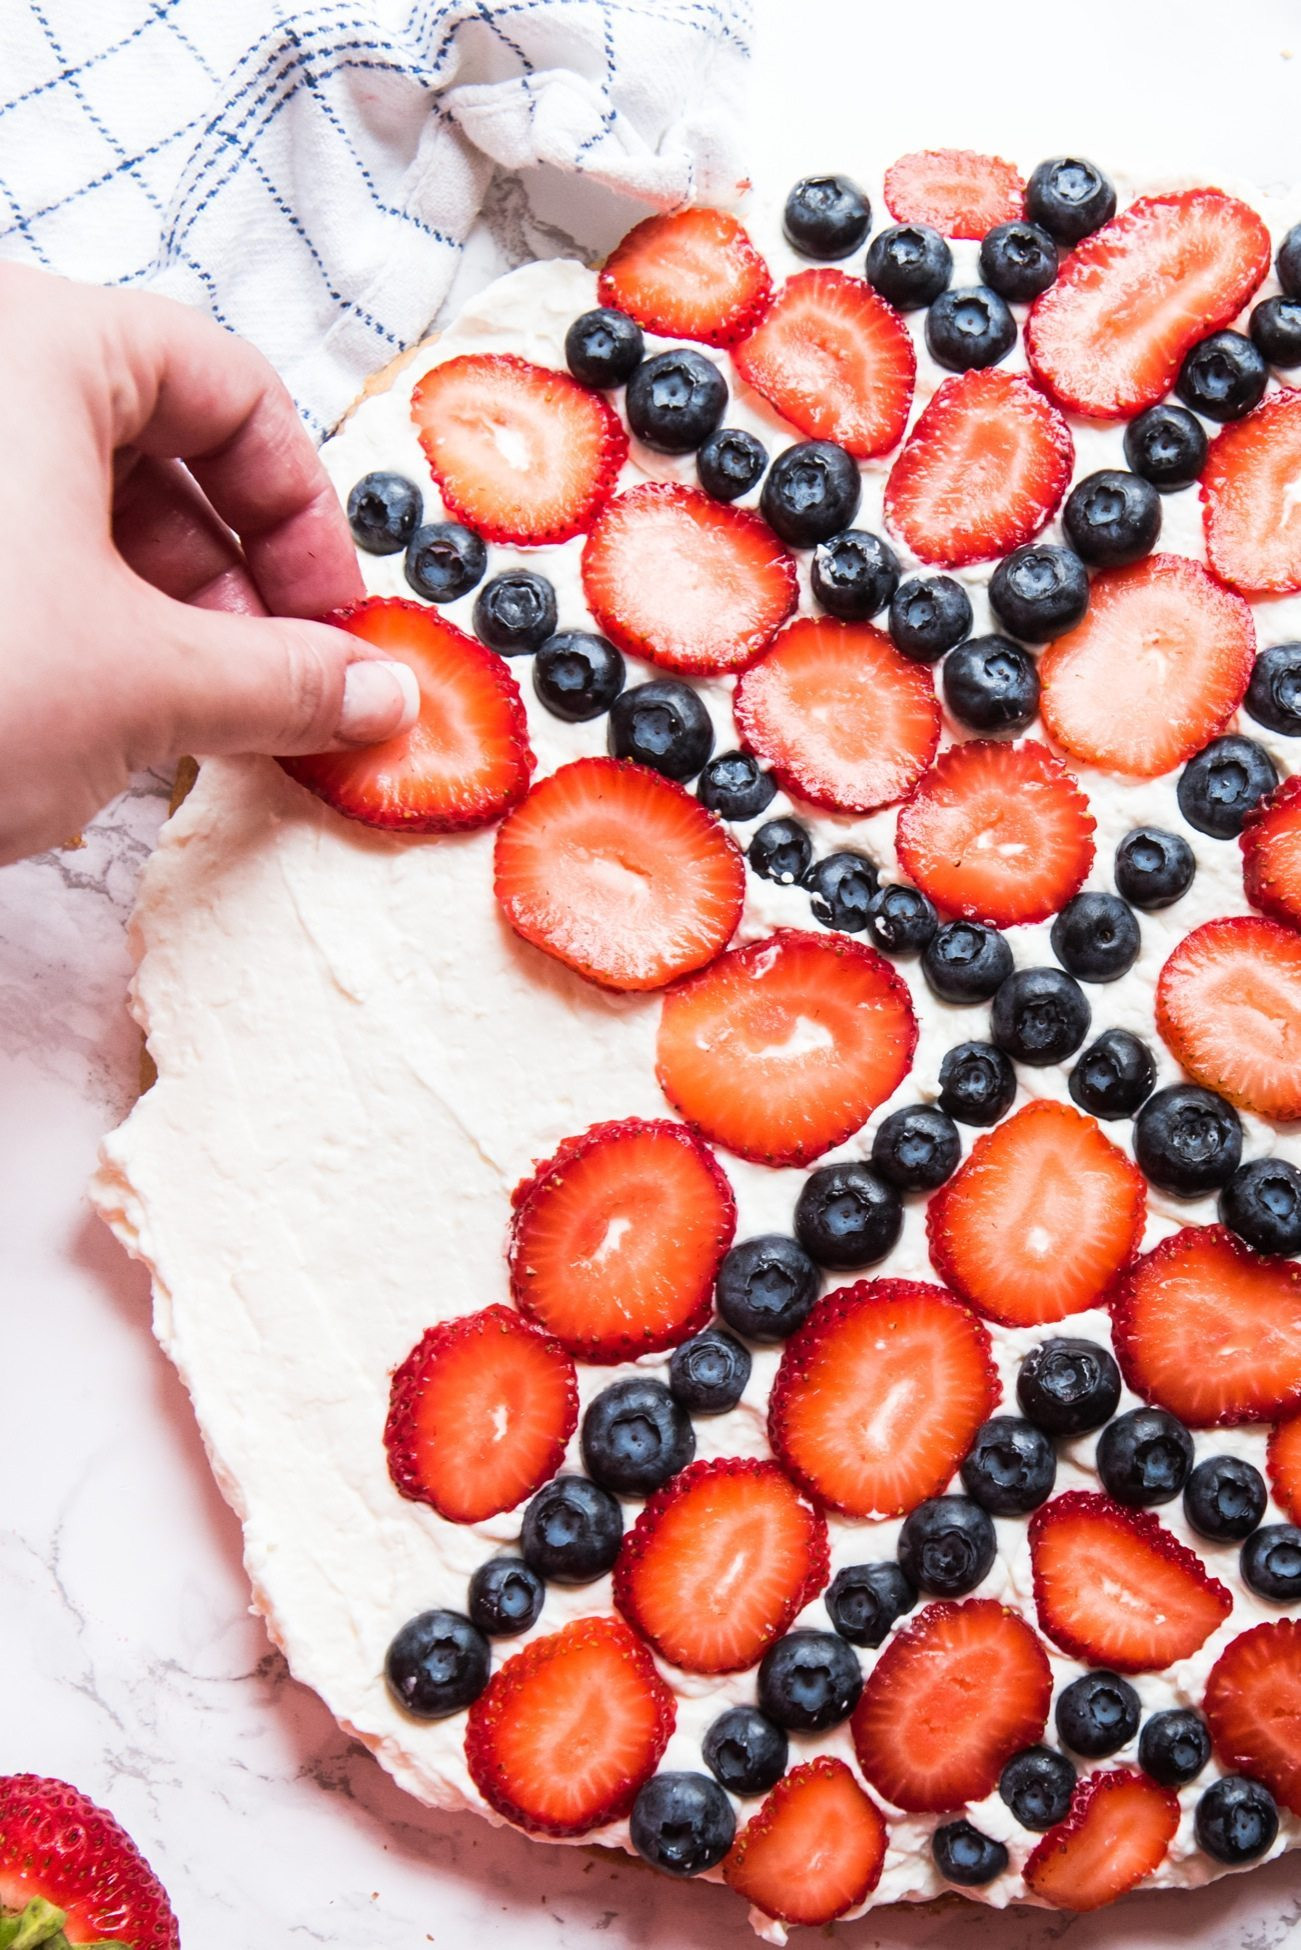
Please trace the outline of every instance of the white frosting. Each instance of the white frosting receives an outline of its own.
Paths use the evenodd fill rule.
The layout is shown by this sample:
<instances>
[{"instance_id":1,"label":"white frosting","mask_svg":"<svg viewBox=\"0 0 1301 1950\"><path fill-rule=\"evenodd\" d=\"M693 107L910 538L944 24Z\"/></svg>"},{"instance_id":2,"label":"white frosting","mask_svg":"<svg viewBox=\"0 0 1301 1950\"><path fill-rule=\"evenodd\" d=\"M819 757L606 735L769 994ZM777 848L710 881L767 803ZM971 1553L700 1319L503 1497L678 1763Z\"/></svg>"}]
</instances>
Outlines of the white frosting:
<instances>
[{"instance_id":1,"label":"white frosting","mask_svg":"<svg viewBox=\"0 0 1301 1950\"><path fill-rule=\"evenodd\" d=\"M409 1616L432 1605L461 1606L473 1567L519 1533L519 1512L463 1529L395 1493L381 1441L390 1372L432 1322L509 1298L503 1249L510 1191L534 1161L597 1119L666 1113L652 1070L658 998L606 995L515 939L491 896L492 832L423 841L385 838L336 817L266 760L207 762L149 865L133 925L139 962L133 1000L160 1078L105 1146L94 1198L121 1239L153 1269L156 1333L187 1381L220 1484L241 1516L255 1601L294 1670L408 1789L434 1804L487 1814L463 1763L464 1716L417 1724L393 1706L380 1675L387 1642ZM565 327L596 300L593 273L557 260L521 269L484 292L434 348L423 348L389 389L365 400L323 452L341 494L372 467L401 470L425 486L427 519L441 510L407 413L411 383L432 364L466 350L502 350L561 367ZM1239 847L1190 832L1199 867L1190 893L1170 910L1141 916L1142 955L1122 981L1088 988L1094 1030L1123 1025L1146 1038L1168 1083L1179 1073L1153 1031L1152 986L1172 946L1201 920L1244 911ZM1233 1614L1192 1660L1135 1681L1146 1710L1199 1701L1208 1669L1226 1641L1273 1610L1242 1587L1234 1549L1191 1536L1177 1501L1157 1514L1233 1591ZM836 1156L861 1157L891 1107L937 1096L940 1058L955 1042L984 1033L986 1010L940 1003L905 962L921 1029L915 1064L897 1094ZM1107 888L1116 841L1140 821L1182 830L1172 777L1137 785L1076 768L1098 823L1093 886ZM698 1768L702 1733L725 1704L753 1699L754 1673L707 1679L667 1670L679 1707L665 1765ZM746 1397L729 1415L696 1419L697 1456L767 1455L764 1411L779 1352L757 1349ZM722 1156L739 1204L739 1236L788 1228L801 1176ZM895 1815L876 1903L941 1893L927 1841L937 1818ZM604 749L606 722L564 726L536 704L525 659L516 663L540 771ZM576 542L533 551L492 548L490 572L527 562L555 582L561 627L588 627ZM820 850L859 844L894 878L894 811L859 820L797 808ZM749 876L740 940L810 923L806 893ZM1034 1615L1025 1522L999 1519L997 1564L981 1589ZM994 1795L969 1813L1010 1848L1011 1871L973 1896L998 1905L1027 1899L1017 1873L1035 1842ZM1192 1808L1215 1765L1183 1792L1181 1829L1154 1882L1195 1885L1218 1872L1192 1840ZM833 1567L892 1554L899 1523L829 1523ZM733 392L727 416L779 450L794 434L716 353ZM1203 558L1199 504L1194 490L1164 498L1160 547ZM611 1605L609 1580L549 1591L535 1635ZM909 1200L902 1241L875 1273L930 1278L922 1200ZM1075 421L1076 475L1123 463L1120 426ZM1187 1222L1213 1220L1213 1201L1179 1202L1151 1190L1145 1247ZM1051 1329L991 1330L1008 1411L1020 1355ZM1256 605L1261 643L1301 636L1301 598ZM1246 1117L1246 1156L1277 1150L1301 1163L1301 1135ZM1264 1430L1200 1433L1198 1455L1232 1451L1263 1465ZM1092 1436L1063 1446L1057 1488L1095 1486ZM694 464L635 449L622 479L693 478ZM859 525L880 531L888 458L865 464ZM401 556L361 559L372 593L407 597ZM723 750L734 746L729 678L701 684ZM1010 931L1018 965L1051 963L1047 924ZM750 224L777 277L799 266L762 212ZM793 1758L853 1752L846 1727L792 1742ZM1067 1098L1065 1070L1020 1069L1020 1093ZM986 564L964 572L978 631L990 629ZM927 357L916 313L918 414L944 376ZM1297 766L1296 744L1247 725L1286 773ZM976 282L976 245L957 244L955 283ZM1105 1313L1077 1315L1067 1329L1107 1342ZM584 1403L621 1371L579 1368ZM1284 1814L1277 1850L1301 1840L1301 1823ZM629 1846L624 1822L583 1839ZM1049 1648L1059 1686L1081 1669ZM782 1943L783 1927L755 1914L759 1933ZM471 596L446 611L469 629ZM801 556L801 607L808 610L808 555ZM819 1598L799 1622L828 1624ZM508 1639L494 1645L495 1664L520 1648ZM1277 235L1295 213L1267 209ZM631 663L630 683L655 674Z\"/></svg>"}]
</instances>

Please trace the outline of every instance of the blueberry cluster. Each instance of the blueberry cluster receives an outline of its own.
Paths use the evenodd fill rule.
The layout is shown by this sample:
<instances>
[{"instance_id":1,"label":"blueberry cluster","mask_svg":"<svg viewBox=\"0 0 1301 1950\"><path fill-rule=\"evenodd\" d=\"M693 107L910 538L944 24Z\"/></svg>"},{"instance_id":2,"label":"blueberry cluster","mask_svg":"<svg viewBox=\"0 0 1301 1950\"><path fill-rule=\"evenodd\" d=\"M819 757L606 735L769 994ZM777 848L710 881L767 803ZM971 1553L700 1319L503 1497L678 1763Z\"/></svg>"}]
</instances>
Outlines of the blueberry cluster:
<instances>
[{"instance_id":1,"label":"blueberry cluster","mask_svg":"<svg viewBox=\"0 0 1301 1950\"><path fill-rule=\"evenodd\" d=\"M811 832L800 819L781 815L757 827L746 850L752 871L776 884L800 886L809 892L812 916L825 928L866 935L879 948L891 957L924 950L935 934L939 921L931 901L917 889L900 883L880 884L875 862L858 849L838 849L815 860ZM751 764L740 754L731 754L726 764ZM699 795L709 804L703 779Z\"/></svg>"}]
</instances>

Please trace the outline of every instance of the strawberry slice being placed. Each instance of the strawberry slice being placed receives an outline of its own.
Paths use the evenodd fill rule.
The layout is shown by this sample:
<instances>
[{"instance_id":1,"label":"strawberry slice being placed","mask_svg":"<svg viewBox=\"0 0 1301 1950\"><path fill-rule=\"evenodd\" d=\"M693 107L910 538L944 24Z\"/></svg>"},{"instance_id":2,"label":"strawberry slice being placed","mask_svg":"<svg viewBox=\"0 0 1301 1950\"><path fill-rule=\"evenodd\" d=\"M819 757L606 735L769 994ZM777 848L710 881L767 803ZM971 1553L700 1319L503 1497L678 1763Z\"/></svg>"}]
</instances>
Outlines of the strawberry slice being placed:
<instances>
[{"instance_id":1,"label":"strawberry slice being placed","mask_svg":"<svg viewBox=\"0 0 1301 1950\"><path fill-rule=\"evenodd\" d=\"M1092 865L1094 820L1087 801L1067 769L1042 745L1033 741L1017 746L995 741L971 740L947 748L898 814L896 842L900 865L946 916L958 916L1001 927L1048 919L1079 890Z\"/></svg>"},{"instance_id":2,"label":"strawberry slice being placed","mask_svg":"<svg viewBox=\"0 0 1301 1950\"><path fill-rule=\"evenodd\" d=\"M889 473L884 506L888 527L924 562L954 567L1003 556L1033 538L1053 515L1069 483L1075 458L1071 436L1063 416L1024 378L992 368L944 380L921 415Z\"/></svg>"},{"instance_id":3,"label":"strawberry slice being placed","mask_svg":"<svg viewBox=\"0 0 1301 1950\"><path fill-rule=\"evenodd\" d=\"M696 207L647 218L633 227L616 247L599 276L600 303L626 312L647 330L672 338L687 339L720 347L732 345L750 331L769 300L772 288L769 270L736 217L719 209Z\"/></svg>"},{"instance_id":4,"label":"strawberry slice being placed","mask_svg":"<svg viewBox=\"0 0 1301 1950\"><path fill-rule=\"evenodd\" d=\"M415 384L410 408L421 445L449 513L474 528L485 540L530 545L559 542L582 531L607 499L627 454L627 434L616 412L603 397L564 374L509 354L464 354L434 366Z\"/></svg>"},{"instance_id":5,"label":"strawberry slice being placed","mask_svg":"<svg viewBox=\"0 0 1301 1950\"><path fill-rule=\"evenodd\" d=\"M903 435L912 399L916 362L912 339L901 319L865 281L839 270L823 268L797 272L780 288L759 325L733 355L738 372L791 424L810 437L834 441L861 459L889 452Z\"/></svg>"},{"instance_id":6,"label":"strawberry slice being placed","mask_svg":"<svg viewBox=\"0 0 1301 1950\"><path fill-rule=\"evenodd\" d=\"M1239 842L1244 856L1244 886L1250 904L1288 926L1301 929L1301 774L1285 780L1249 813Z\"/></svg>"},{"instance_id":7,"label":"strawberry slice being placed","mask_svg":"<svg viewBox=\"0 0 1301 1950\"><path fill-rule=\"evenodd\" d=\"M754 1664L828 1580L827 1526L772 1461L723 1459L691 1463L651 1497L623 1543L613 1573L616 1606L667 1662L691 1673L737 1672Z\"/></svg>"},{"instance_id":8,"label":"strawberry slice being placed","mask_svg":"<svg viewBox=\"0 0 1301 1950\"><path fill-rule=\"evenodd\" d=\"M879 953L845 936L784 929L764 940L730 951L665 994L657 1043L657 1077L671 1103L704 1135L751 1161L775 1165L810 1162L857 1130L908 1074L918 1031L906 985Z\"/></svg>"},{"instance_id":9,"label":"strawberry slice being placed","mask_svg":"<svg viewBox=\"0 0 1301 1950\"><path fill-rule=\"evenodd\" d=\"M1222 1226L1188 1226L1163 1240L1122 1275L1110 1295L1115 1351L1127 1383L1140 1396L1169 1410L1190 1427L1205 1428L1267 1420L1301 1406L1301 1268L1296 1261L1258 1255Z\"/></svg>"},{"instance_id":10,"label":"strawberry slice being placed","mask_svg":"<svg viewBox=\"0 0 1301 1950\"><path fill-rule=\"evenodd\" d=\"M1165 963L1157 983L1156 1019L1159 1032L1175 1057L1197 1082L1223 1095L1238 1107L1285 1123L1301 1119L1301 935L1271 920L1242 916L1206 922L1184 938Z\"/></svg>"},{"instance_id":11,"label":"strawberry slice being placed","mask_svg":"<svg viewBox=\"0 0 1301 1950\"><path fill-rule=\"evenodd\" d=\"M557 1471L577 1423L578 1399L574 1365L563 1349L504 1306L493 1305L477 1313L430 1328L393 1376L384 1438L391 1478L403 1496L427 1503L452 1522L474 1523L515 1507Z\"/></svg>"},{"instance_id":12,"label":"strawberry slice being placed","mask_svg":"<svg viewBox=\"0 0 1301 1950\"><path fill-rule=\"evenodd\" d=\"M1036 1100L978 1138L966 1160L932 1198L926 1213L931 1260L941 1279L985 1315L1009 1327L1053 1322L1097 1304L1108 1284L1139 1250L1146 1214L1145 1179L1134 1164L1091 1118L1053 1100Z\"/></svg>"},{"instance_id":13,"label":"strawberry slice being placed","mask_svg":"<svg viewBox=\"0 0 1301 1950\"><path fill-rule=\"evenodd\" d=\"M530 1831L560 1837L580 1835L627 1815L642 1784L654 1773L675 1724L674 1695L658 1674L649 1652L620 1620L589 1616L533 1642L504 1662L469 1711L464 1750L470 1774L482 1797L505 1818Z\"/></svg>"},{"instance_id":14,"label":"strawberry slice being placed","mask_svg":"<svg viewBox=\"0 0 1301 1950\"><path fill-rule=\"evenodd\" d=\"M1116 218L1082 240L1064 260L1058 280L1035 300L1025 327L1026 352L1035 373L1062 405L1097 418L1129 417L1160 400L1172 387L1189 348L1235 318L1270 269L1271 243L1267 227L1248 205L1211 188L1138 199Z\"/></svg>"},{"instance_id":15,"label":"strawberry slice being placed","mask_svg":"<svg viewBox=\"0 0 1301 1950\"><path fill-rule=\"evenodd\" d=\"M1180 765L1226 725L1247 690L1255 655L1255 629L1248 604L1216 583L1200 564L1181 556L1158 554L1127 568L1099 574L1092 582L1089 610L1080 624L1050 644L1040 658L1041 712L1054 739L1075 756L1110 771L1143 778L1155 777Z\"/></svg>"},{"instance_id":16,"label":"strawberry slice being placed","mask_svg":"<svg viewBox=\"0 0 1301 1950\"><path fill-rule=\"evenodd\" d=\"M1232 1602L1228 1589L1210 1576L1200 1558L1177 1541L1149 1511L1123 1508L1102 1494L1072 1490L1035 1509L1028 1524L1035 1598L1041 1628L1060 1649L1088 1664L1127 1673L1155 1671L1191 1656L1228 1616Z\"/></svg>"},{"instance_id":17,"label":"strawberry slice being placed","mask_svg":"<svg viewBox=\"0 0 1301 1950\"><path fill-rule=\"evenodd\" d=\"M1048 1656L1035 1633L1022 1617L991 1598L930 1604L890 1638L869 1674L850 1723L855 1749L864 1777L885 1799L910 1812L949 1811L983 1798L995 1788L1002 1767L1014 1752L1039 1740L1047 1717L1053 1687Z\"/></svg>"},{"instance_id":18,"label":"strawberry slice being placed","mask_svg":"<svg viewBox=\"0 0 1301 1950\"><path fill-rule=\"evenodd\" d=\"M488 825L524 796L535 761L527 738L527 720L518 687L504 660L424 605L400 599L370 598L327 619L413 669L422 695L418 719L406 733L366 748L279 760L288 774L341 814L372 827L410 832L448 832Z\"/></svg>"},{"instance_id":19,"label":"strawberry slice being placed","mask_svg":"<svg viewBox=\"0 0 1301 1950\"><path fill-rule=\"evenodd\" d=\"M1085 1911L1107 1904L1133 1888L1160 1866L1177 1831L1181 1811L1176 1793L1135 1768L1113 1768L1087 1773L1077 1784L1067 1816L1045 1834L1033 1850L1024 1868L1025 1885L1040 1899L1062 1909Z\"/></svg>"},{"instance_id":20,"label":"strawberry slice being placed","mask_svg":"<svg viewBox=\"0 0 1301 1950\"><path fill-rule=\"evenodd\" d=\"M1292 1523L1301 1523L1301 1414L1280 1423L1271 1431L1267 1451L1267 1471L1274 1496Z\"/></svg>"},{"instance_id":21,"label":"strawberry slice being placed","mask_svg":"<svg viewBox=\"0 0 1301 1950\"><path fill-rule=\"evenodd\" d=\"M1204 526L1209 564L1225 582L1247 594L1279 594L1301 589L1301 510L1294 486L1301 477L1301 390L1271 394L1246 417L1225 427L1212 443L1201 481Z\"/></svg>"},{"instance_id":22,"label":"strawberry slice being placed","mask_svg":"<svg viewBox=\"0 0 1301 1950\"><path fill-rule=\"evenodd\" d=\"M696 489L672 483L641 484L616 498L596 521L584 546L581 573L587 602L599 629L624 651L686 675L717 674L740 669L758 657L797 606L798 588L794 560L757 513L714 501Z\"/></svg>"},{"instance_id":23,"label":"strawberry slice being placed","mask_svg":"<svg viewBox=\"0 0 1301 1950\"><path fill-rule=\"evenodd\" d=\"M640 765L589 757L570 763L538 783L501 826L495 842L495 893L508 922L523 938L601 986L627 991L653 990L708 963L727 945L740 919L745 891L744 856L720 823L683 787Z\"/></svg>"},{"instance_id":24,"label":"strawberry slice being placed","mask_svg":"<svg viewBox=\"0 0 1301 1950\"><path fill-rule=\"evenodd\" d=\"M1301 1620L1286 1618L1258 1625L1233 1639L1220 1655L1208 1678L1203 1706L1217 1756L1227 1770L1240 1771L1264 1783L1284 1808L1301 1817Z\"/></svg>"},{"instance_id":25,"label":"strawberry slice being placed","mask_svg":"<svg viewBox=\"0 0 1301 1950\"><path fill-rule=\"evenodd\" d=\"M1001 158L967 150L946 149L914 152L899 158L886 172L883 185L885 205L898 223L927 225L952 239L981 240L991 228L1023 215L1025 184L1015 166Z\"/></svg>"},{"instance_id":26,"label":"strawberry slice being placed","mask_svg":"<svg viewBox=\"0 0 1301 1950\"><path fill-rule=\"evenodd\" d=\"M862 1903L877 1885L884 1864L888 1833L884 1817L842 1760L825 1755L792 1768L771 1791L756 1814L738 1834L722 1866L725 1882L763 1913L788 1924L812 1926L828 1923Z\"/></svg>"},{"instance_id":27,"label":"strawberry slice being placed","mask_svg":"<svg viewBox=\"0 0 1301 1950\"><path fill-rule=\"evenodd\" d=\"M700 1329L708 1317L716 1270L733 1237L736 1213L731 1188L710 1152L680 1124L631 1119L597 1125L566 1143L512 1195L515 1211L509 1249L512 1293L518 1306L573 1354L589 1362L610 1363L671 1347Z\"/></svg>"},{"instance_id":28,"label":"strawberry slice being placed","mask_svg":"<svg viewBox=\"0 0 1301 1950\"><path fill-rule=\"evenodd\" d=\"M0 1776L0 1942L67 1950L68 1946L101 1942L110 1950L179 1950L179 1926L162 1885L134 1843L113 1816L68 1783L31 1774Z\"/></svg>"},{"instance_id":29,"label":"strawberry slice being placed","mask_svg":"<svg viewBox=\"0 0 1301 1950\"><path fill-rule=\"evenodd\" d=\"M958 1301L939 1287L905 1280L880 1279L859 1282L824 1296L785 1347L769 1401L769 1435L773 1449L798 1484L819 1501L851 1517L900 1515L943 1489L1000 1397L987 1332Z\"/></svg>"},{"instance_id":30,"label":"strawberry slice being placed","mask_svg":"<svg viewBox=\"0 0 1301 1950\"><path fill-rule=\"evenodd\" d=\"M764 656L741 677L734 697L735 718L742 742L770 766L783 788L816 804L843 811L869 812L898 801L913 787L933 758L939 739L941 715L930 670L901 656L884 633L865 623L848 623L828 617L799 617L781 633Z\"/></svg>"}]
</instances>

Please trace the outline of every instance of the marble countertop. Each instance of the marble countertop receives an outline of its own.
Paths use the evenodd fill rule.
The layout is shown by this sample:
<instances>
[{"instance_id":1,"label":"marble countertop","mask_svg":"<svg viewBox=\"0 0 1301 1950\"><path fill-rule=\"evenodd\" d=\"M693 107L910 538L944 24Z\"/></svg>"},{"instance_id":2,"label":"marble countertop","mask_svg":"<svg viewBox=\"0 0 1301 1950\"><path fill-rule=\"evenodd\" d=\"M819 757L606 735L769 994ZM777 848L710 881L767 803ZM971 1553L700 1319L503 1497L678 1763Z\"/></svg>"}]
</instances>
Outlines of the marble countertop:
<instances>
[{"instance_id":1,"label":"marble countertop","mask_svg":"<svg viewBox=\"0 0 1301 1950\"><path fill-rule=\"evenodd\" d=\"M678 1885L591 1850L544 1849L474 1820L431 1814L400 1791L289 1674L249 1610L237 1524L212 1483L184 1391L148 1333L148 1285L90 1213L83 1193L100 1134L128 1108L138 1077L139 1039L125 1011L125 925L138 875L165 808L166 780L147 776L93 826L81 846L0 871L0 1229L4 1268L0 1357L5 1525L0 1533L0 1767L64 1775L113 1807L163 1873L181 1918L186 1950L227 1950L242 1942L380 1950L490 1942L496 1950L743 1950L754 1941L738 1906L713 1887ZM1024 0L982 19L966 0L941 0L887 21L857 0L761 0L753 114L756 175L772 183L925 144L968 143L1027 155L1071 146L1138 170L1195 168L1200 157L1261 183L1296 175L1293 136L1301 77L1301 19L1294 0L1255 0L1231 20L1211 5L1138 9L1128 0L1095 0L1058 31ZM843 1933L860 1950L965 1944L972 1950L1152 1950L1182 1940L1206 1950L1278 1950L1301 1946L1301 1860L1291 1859L1189 1896L1146 1896L1088 1918L956 1909L866 1918ZM486 230L461 279L482 281L506 263L566 246L545 186L496 185ZM1242 82L1222 86L1228 58Z\"/></svg>"}]
</instances>

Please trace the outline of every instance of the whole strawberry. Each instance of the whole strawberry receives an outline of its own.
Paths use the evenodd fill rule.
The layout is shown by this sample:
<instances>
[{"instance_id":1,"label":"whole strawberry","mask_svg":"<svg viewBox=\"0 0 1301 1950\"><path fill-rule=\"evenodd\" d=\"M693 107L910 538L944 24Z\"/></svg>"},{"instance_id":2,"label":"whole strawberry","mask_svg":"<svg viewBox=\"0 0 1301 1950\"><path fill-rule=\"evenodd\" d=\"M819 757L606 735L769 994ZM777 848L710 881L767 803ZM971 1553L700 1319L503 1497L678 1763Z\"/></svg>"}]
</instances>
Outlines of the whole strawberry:
<instances>
[{"instance_id":1,"label":"whole strawberry","mask_svg":"<svg viewBox=\"0 0 1301 1950\"><path fill-rule=\"evenodd\" d=\"M70 1950L76 1945L100 1950L179 1950L179 1927L163 1887L129 1836L111 1815L67 1783L30 1774L0 1776L0 1950Z\"/></svg>"}]
</instances>

